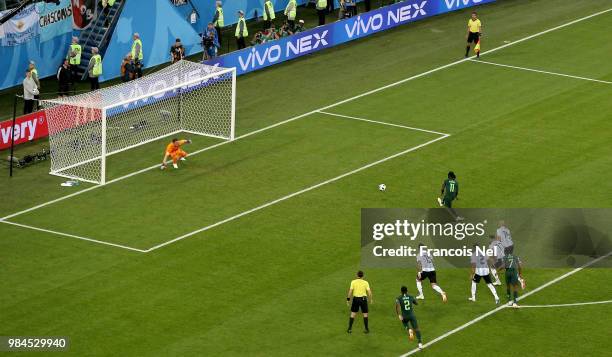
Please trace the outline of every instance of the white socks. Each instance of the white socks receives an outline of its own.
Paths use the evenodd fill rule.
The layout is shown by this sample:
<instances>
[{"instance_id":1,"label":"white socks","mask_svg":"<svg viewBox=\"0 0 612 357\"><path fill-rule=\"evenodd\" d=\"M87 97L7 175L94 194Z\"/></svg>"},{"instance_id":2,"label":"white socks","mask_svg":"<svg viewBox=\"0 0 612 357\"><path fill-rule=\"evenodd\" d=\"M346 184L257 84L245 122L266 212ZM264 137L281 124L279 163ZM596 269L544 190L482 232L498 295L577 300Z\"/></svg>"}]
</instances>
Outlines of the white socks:
<instances>
[{"instance_id":1,"label":"white socks","mask_svg":"<svg viewBox=\"0 0 612 357\"><path fill-rule=\"evenodd\" d=\"M442 295L443 293L444 295L444 291L436 284L437 285L432 285L432 288L437 292Z\"/></svg>"},{"instance_id":2,"label":"white socks","mask_svg":"<svg viewBox=\"0 0 612 357\"><path fill-rule=\"evenodd\" d=\"M495 300L499 300L498 295L497 295L495 287L491 284L487 284L487 286L493 295L495 299Z\"/></svg>"},{"instance_id":3,"label":"white socks","mask_svg":"<svg viewBox=\"0 0 612 357\"><path fill-rule=\"evenodd\" d=\"M475 282L473 281L472 280L471 287L471 293L472 299L475 299L476 295L477 286Z\"/></svg>"},{"instance_id":4,"label":"white socks","mask_svg":"<svg viewBox=\"0 0 612 357\"><path fill-rule=\"evenodd\" d=\"M417 289L419 293L419 295L423 296L422 285L422 284L417 278L416 283Z\"/></svg>"}]
</instances>

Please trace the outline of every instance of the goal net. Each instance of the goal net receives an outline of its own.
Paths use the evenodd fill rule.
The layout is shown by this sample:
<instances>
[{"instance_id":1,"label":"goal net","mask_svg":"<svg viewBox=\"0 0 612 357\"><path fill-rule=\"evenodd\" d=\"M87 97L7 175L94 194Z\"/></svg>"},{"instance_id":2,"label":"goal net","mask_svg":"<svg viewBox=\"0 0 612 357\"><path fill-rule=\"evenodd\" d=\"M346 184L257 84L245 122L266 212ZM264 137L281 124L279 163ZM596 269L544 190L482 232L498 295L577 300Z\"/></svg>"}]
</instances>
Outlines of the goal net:
<instances>
[{"instance_id":1,"label":"goal net","mask_svg":"<svg viewBox=\"0 0 612 357\"><path fill-rule=\"evenodd\" d=\"M106 164L108 156L176 134L183 132L230 140L234 140L235 122L235 70L196 63L183 60L154 73L132 81L84 94L41 101L46 113L48 123L51 154L51 174L98 184L107 183Z\"/></svg>"}]
</instances>

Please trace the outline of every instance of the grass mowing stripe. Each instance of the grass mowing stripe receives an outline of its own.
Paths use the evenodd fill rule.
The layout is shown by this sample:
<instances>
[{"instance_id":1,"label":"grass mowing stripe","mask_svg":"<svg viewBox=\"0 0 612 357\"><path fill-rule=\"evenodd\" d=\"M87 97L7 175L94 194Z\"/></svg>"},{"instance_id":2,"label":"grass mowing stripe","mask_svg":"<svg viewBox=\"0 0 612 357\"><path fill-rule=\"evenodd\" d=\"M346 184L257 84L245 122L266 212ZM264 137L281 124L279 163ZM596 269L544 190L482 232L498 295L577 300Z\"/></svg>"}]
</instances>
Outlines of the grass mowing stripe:
<instances>
[{"instance_id":1,"label":"grass mowing stripe","mask_svg":"<svg viewBox=\"0 0 612 357\"><path fill-rule=\"evenodd\" d=\"M417 79L470 60L472 58L465 58L398 81L335 103L288 119L242 135L235 138L237 140L250 136L305 117L319 111L323 111L354 100L398 85L412 80ZM503 45L481 53L483 55L497 51L514 45L575 24L612 11L612 8L610 8L549 29L533 34L513 42L509 43ZM0 218L0 222L46 206L75 196L92 190L102 186L95 186L70 194L6 216ZM107 182L107 185L148 171L157 168L158 164L149 167ZM192 153L194 155L210 149L224 145L232 141L228 141L219 143Z\"/></svg>"},{"instance_id":2,"label":"grass mowing stripe","mask_svg":"<svg viewBox=\"0 0 612 357\"><path fill-rule=\"evenodd\" d=\"M529 68L510 65L480 60L472 60L471 62L477 63L481 63L496 66L514 69L545 74L553 75L558 76L588 81L601 83L606 84L612 84L612 82L608 81L578 76L554 72Z\"/></svg>"},{"instance_id":3,"label":"grass mowing stripe","mask_svg":"<svg viewBox=\"0 0 612 357\"><path fill-rule=\"evenodd\" d=\"M529 296L538 292L543 289L560 281L606 258L612 255L612 250L609 253L586 263L581 266L570 271L534 289L519 297L519 301ZM453 334L460 331L493 314L507 307L504 303L498 307L454 329L449 331L442 335L437 337L424 345L425 348L435 343L440 341ZM422 350L416 348L400 356L401 357L409 356Z\"/></svg>"},{"instance_id":4,"label":"grass mowing stripe","mask_svg":"<svg viewBox=\"0 0 612 357\"><path fill-rule=\"evenodd\" d=\"M146 253L146 251L141 249L114 243L103 241L71 234L52 230L37 227L14 222L4 221L0 221L2 223L20 227L28 229L52 234L82 240L115 247L138 252L142 253Z\"/></svg>"}]
</instances>

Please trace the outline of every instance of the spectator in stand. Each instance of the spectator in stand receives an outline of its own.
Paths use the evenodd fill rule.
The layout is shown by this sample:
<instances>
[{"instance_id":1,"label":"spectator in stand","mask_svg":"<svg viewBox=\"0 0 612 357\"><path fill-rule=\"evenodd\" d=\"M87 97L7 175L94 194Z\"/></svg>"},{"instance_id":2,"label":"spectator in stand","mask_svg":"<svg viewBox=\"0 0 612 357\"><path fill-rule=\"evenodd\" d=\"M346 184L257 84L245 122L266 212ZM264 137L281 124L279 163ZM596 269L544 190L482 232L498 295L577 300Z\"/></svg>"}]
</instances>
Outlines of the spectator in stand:
<instances>
[{"instance_id":1,"label":"spectator in stand","mask_svg":"<svg viewBox=\"0 0 612 357\"><path fill-rule=\"evenodd\" d=\"M102 73L102 58L99 54L99 49L96 47L92 47L91 52L92 50L92 55L88 65L88 69L87 70L91 86L91 91L95 90L100 89L99 81L99 77Z\"/></svg>"},{"instance_id":2,"label":"spectator in stand","mask_svg":"<svg viewBox=\"0 0 612 357\"><path fill-rule=\"evenodd\" d=\"M128 53L124 58L121 64L121 78L123 82L127 82L133 79L134 77L134 69L131 56L131 53Z\"/></svg>"},{"instance_id":3,"label":"spectator in stand","mask_svg":"<svg viewBox=\"0 0 612 357\"><path fill-rule=\"evenodd\" d=\"M40 91L41 88L37 69L36 69L34 61L30 61L29 67L31 74L32 79L33 79L36 84L38 90ZM38 94L34 96L34 97L36 101L35 104L36 109L39 110L40 108L40 104L39 100L40 98L40 94Z\"/></svg>"},{"instance_id":4,"label":"spectator in stand","mask_svg":"<svg viewBox=\"0 0 612 357\"><path fill-rule=\"evenodd\" d=\"M244 48L246 47L245 38L248 37L248 30L244 16L244 11L240 10L239 9L238 14L239 18L237 23L235 32L235 36L237 40L237 46L239 50Z\"/></svg>"},{"instance_id":5,"label":"spectator in stand","mask_svg":"<svg viewBox=\"0 0 612 357\"><path fill-rule=\"evenodd\" d=\"M142 77L143 53L142 42L140 38L139 33L134 33L133 38L133 42L131 52L131 56L133 61L134 67L135 78L139 78Z\"/></svg>"},{"instance_id":6,"label":"spectator in stand","mask_svg":"<svg viewBox=\"0 0 612 357\"><path fill-rule=\"evenodd\" d=\"M300 19L298 22L298 24L295 28L293 32L294 34L297 33L305 31L305 24L304 20Z\"/></svg>"},{"instance_id":7,"label":"spectator in stand","mask_svg":"<svg viewBox=\"0 0 612 357\"><path fill-rule=\"evenodd\" d=\"M265 0L264 5L263 14L264 26L264 30L271 28L273 24L274 18L275 20L275 14L274 7L271 1L272 0Z\"/></svg>"},{"instance_id":8,"label":"spectator in stand","mask_svg":"<svg viewBox=\"0 0 612 357\"><path fill-rule=\"evenodd\" d=\"M26 71L26 75L23 81L23 90L24 106L24 110L23 114L28 114L33 112L35 100L34 96L39 95L39 91L37 86L31 75L31 70L28 68Z\"/></svg>"},{"instance_id":9,"label":"spectator in stand","mask_svg":"<svg viewBox=\"0 0 612 357\"><path fill-rule=\"evenodd\" d=\"M318 21L319 26L324 25L325 23L325 18L328 1L329 0L316 0L316 8L318 16L319 22ZM335 0L330 0L333 1Z\"/></svg>"},{"instance_id":10,"label":"spectator in stand","mask_svg":"<svg viewBox=\"0 0 612 357\"><path fill-rule=\"evenodd\" d=\"M71 73L69 69L69 60L64 60L63 64L58 68L57 77L59 85L58 95L61 97L69 95L69 91L71 80Z\"/></svg>"},{"instance_id":11,"label":"spectator in stand","mask_svg":"<svg viewBox=\"0 0 612 357\"><path fill-rule=\"evenodd\" d=\"M295 27L295 20L297 12L297 4L296 0L289 0L284 12L285 16L287 16L287 22L291 31L293 31Z\"/></svg>"},{"instance_id":12,"label":"spectator in stand","mask_svg":"<svg viewBox=\"0 0 612 357\"><path fill-rule=\"evenodd\" d=\"M82 47L78 42L78 37L74 36L72 38L72 42L69 48L68 55L67 53L66 59L69 61L71 77L71 82L74 87L76 80L77 82L78 76L77 69L81 62Z\"/></svg>"},{"instance_id":13,"label":"spectator in stand","mask_svg":"<svg viewBox=\"0 0 612 357\"><path fill-rule=\"evenodd\" d=\"M176 38L176 42L172 45L170 49L171 63L174 63L184 59L185 55L185 51L184 47L181 42L180 38Z\"/></svg>"},{"instance_id":14,"label":"spectator in stand","mask_svg":"<svg viewBox=\"0 0 612 357\"><path fill-rule=\"evenodd\" d=\"M215 28L213 23L209 23L202 36L202 43L204 50L204 60L207 60L216 57L217 53L217 49L221 46L218 41L217 32Z\"/></svg>"},{"instance_id":15,"label":"spectator in stand","mask_svg":"<svg viewBox=\"0 0 612 357\"><path fill-rule=\"evenodd\" d=\"M220 49L222 41L222 28L224 25L224 17L223 13L222 2L217 0L216 5L216 10L212 22L216 30L219 45L219 49Z\"/></svg>"}]
</instances>

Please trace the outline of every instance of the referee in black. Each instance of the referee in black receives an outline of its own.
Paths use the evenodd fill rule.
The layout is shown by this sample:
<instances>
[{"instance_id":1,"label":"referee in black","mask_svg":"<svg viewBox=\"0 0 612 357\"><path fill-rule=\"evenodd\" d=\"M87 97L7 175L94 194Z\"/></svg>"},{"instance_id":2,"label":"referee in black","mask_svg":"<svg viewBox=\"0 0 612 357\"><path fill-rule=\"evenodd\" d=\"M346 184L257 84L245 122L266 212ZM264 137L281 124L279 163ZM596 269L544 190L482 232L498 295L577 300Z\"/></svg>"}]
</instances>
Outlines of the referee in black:
<instances>
[{"instance_id":1,"label":"referee in black","mask_svg":"<svg viewBox=\"0 0 612 357\"><path fill-rule=\"evenodd\" d=\"M479 40L481 35L481 31L482 25L480 19L478 19L476 12L472 12L471 17L468 22L468 29L466 37L467 41L467 44L465 56L466 58L469 56L470 46L471 43L474 43L475 47ZM479 57L479 53L477 53L477 57Z\"/></svg>"},{"instance_id":2,"label":"referee in black","mask_svg":"<svg viewBox=\"0 0 612 357\"><path fill-rule=\"evenodd\" d=\"M347 333L351 333L354 319L358 312L361 310L363 317L365 330L364 333L369 333L368 320L368 300L373 304L372 292L368 282L363 279L364 274L363 271L357 271L357 279L352 280L350 286L347 297L347 306L351 306L351 311ZM352 305L351 302L351 297L352 299Z\"/></svg>"}]
</instances>

